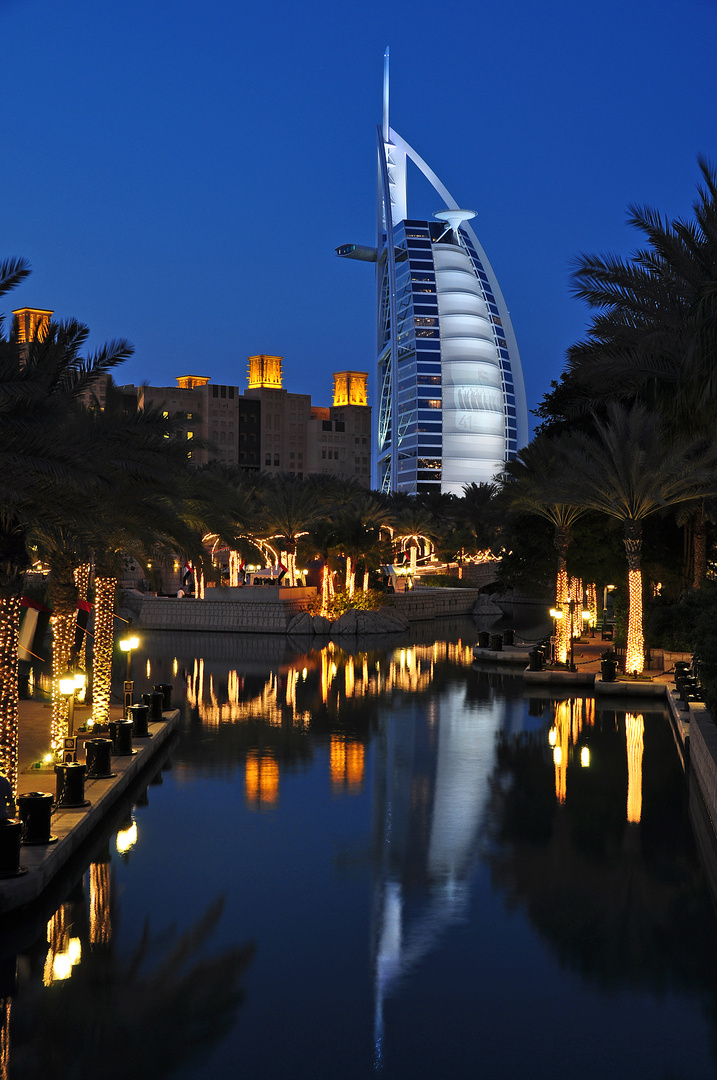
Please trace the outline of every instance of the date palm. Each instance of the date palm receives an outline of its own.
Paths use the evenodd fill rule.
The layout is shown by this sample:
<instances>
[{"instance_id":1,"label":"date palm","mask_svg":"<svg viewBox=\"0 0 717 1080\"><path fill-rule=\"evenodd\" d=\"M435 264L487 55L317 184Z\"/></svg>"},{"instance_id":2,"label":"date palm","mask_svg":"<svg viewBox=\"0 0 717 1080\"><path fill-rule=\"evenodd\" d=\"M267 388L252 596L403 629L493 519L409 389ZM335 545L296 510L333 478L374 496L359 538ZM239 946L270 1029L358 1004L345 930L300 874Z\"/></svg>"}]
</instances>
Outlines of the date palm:
<instances>
[{"instance_id":1,"label":"date palm","mask_svg":"<svg viewBox=\"0 0 717 1080\"><path fill-rule=\"evenodd\" d=\"M553 545L557 553L556 608L565 615L556 625L556 660L563 664L567 663L571 629L565 608L569 600L569 584L567 570L567 555L574 523L585 513L585 508L570 500L563 490L566 446L565 438L552 438L537 438L518 452L516 460L506 463L503 484L503 497L508 499L509 512L513 514L533 514L543 517L553 525L554 533Z\"/></svg>"},{"instance_id":2,"label":"date palm","mask_svg":"<svg viewBox=\"0 0 717 1080\"><path fill-rule=\"evenodd\" d=\"M41 338L20 344L14 327L0 327L0 771L17 787L17 734L18 728L17 647L22 579L29 563L30 535L33 528L56 529L66 526L83 496L103 483L97 474L90 432L85 425L74 423L78 400L108 371L132 354L131 347L124 341L112 342L89 357L82 357L89 331L82 323L48 323ZM24 260L8 260L0 265L0 296L16 285L30 272Z\"/></svg>"},{"instance_id":3,"label":"date palm","mask_svg":"<svg viewBox=\"0 0 717 1080\"><path fill-rule=\"evenodd\" d=\"M628 222L643 234L647 244L626 261L616 256L582 255L577 260L573 276L574 293L597 312L590 325L587 339L568 350L568 366L578 385L587 386L593 398L638 397L657 408L665 420L680 431L714 436L717 401L717 175L704 159L698 159L703 181L693 206L694 220L667 220L655 209L630 206Z\"/></svg>"},{"instance_id":4,"label":"date palm","mask_svg":"<svg viewBox=\"0 0 717 1080\"><path fill-rule=\"evenodd\" d=\"M629 600L626 671L639 674L643 669L644 641L642 622L642 576L641 565L643 524L646 518L667 508L712 495L717 488L717 474L714 446L702 440L679 440L666 432L666 426L655 413L638 404L627 409L616 402L608 406L606 421L595 420L594 436L576 433L563 446L562 456L564 472L560 491L563 498L574 506L599 511L621 521L628 566L628 592Z\"/></svg>"}]
</instances>

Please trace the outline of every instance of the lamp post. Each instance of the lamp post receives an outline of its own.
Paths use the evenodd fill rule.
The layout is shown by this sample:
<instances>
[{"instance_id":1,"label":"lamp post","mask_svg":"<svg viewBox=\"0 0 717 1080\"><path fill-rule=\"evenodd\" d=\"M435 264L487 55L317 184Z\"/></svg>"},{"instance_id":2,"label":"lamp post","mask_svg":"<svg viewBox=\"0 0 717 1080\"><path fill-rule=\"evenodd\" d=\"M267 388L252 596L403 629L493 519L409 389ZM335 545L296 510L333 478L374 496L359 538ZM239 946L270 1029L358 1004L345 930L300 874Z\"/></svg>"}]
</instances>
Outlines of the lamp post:
<instances>
[{"instance_id":1,"label":"lamp post","mask_svg":"<svg viewBox=\"0 0 717 1080\"><path fill-rule=\"evenodd\" d=\"M575 669L573 653L574 643L573 625L575 608L575 599L570 599L568 603L569 611L569 623L570 645L570 671L574 671Z\"/></svg>"},{"instance_id":2,"label":"lamp post","mask_svg":"<svg viewBox=\"0 0 717 1080\"><path fill-rule=\"evenodd\" d=\"M557 645L558 623L563 617L563 612L561 608L551 608L549 613L553 620L553 650L552 661L555 662L556 658L555 650Z\"/></svg>"},{"instance_id":3,"label":"lamp post","mask_svg":"<svg viewBox=\"0 0 717 1080\"><path fill-rule=\"evenodd\" d=\"M131 651L139 646L139 640L137 636L129 634L119 641L121 651L125 652L127 656L127 664L126 679L124 683L124 709L126 715L128 709L133 703L133 682L130 677L131 673Z\"/></svg>"},{"instance_id":4,"label":"lamp post","mask_svg":"<svg viewBox=\"0 0 717 1080\"><path fill-rule=\"evenodd\" d=\"M79 671L75 672L69 671L58 679L60 693L68 699L68 737L74 737L74 714L75 694L77 690L82 689L85 685L86 677L84 672Z\"/></svg>"},{"instance_id":5,"label":"lamp post","mask_svg":"<svg viewBox=\"0 0 717 1080\"><path fill-rule=\"evenodd\" d=\"M592 630L591 621L591 612L587 609L583 609L582 613L583 629L586 634L589 626L590 626Z\"/></svg>"}]
</instances>

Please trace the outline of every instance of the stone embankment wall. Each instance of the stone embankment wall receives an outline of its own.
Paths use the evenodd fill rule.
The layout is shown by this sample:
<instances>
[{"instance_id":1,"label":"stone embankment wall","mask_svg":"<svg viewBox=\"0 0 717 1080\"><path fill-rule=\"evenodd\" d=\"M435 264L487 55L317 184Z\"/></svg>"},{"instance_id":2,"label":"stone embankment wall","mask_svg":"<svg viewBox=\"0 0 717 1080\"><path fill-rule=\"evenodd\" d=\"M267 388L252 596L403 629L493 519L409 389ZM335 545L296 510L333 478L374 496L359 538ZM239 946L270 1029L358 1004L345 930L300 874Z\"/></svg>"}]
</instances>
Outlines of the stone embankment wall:
<instances>
[{"instance_id":1,"label":"stone embankment wall","mask_svg":"<svg viewBox=\"0 0 717 1080\"><path fill-rule=\"evenodd\" d=\"M261 589L262 595L254 599L228 600L145 597L136 620L137 624L146 630L230 632L273 634L285 634L289 624L298 613L305 610L309 599L305 594L308 590L296 589L297 598L269 597L269 589ZM387 597L387 606L391 606L409 623L472 613L479 597L478 589L442 589L426 588ZM293 590L281 590L284 594Z\"/></svg>"},{"instance_id":2,"label":"stone embankment wall","mask_svg":"<svg viewBox=\"0 0 717 1080\"><path fill-rule=\"evenodd\" d=\"M462 614L472 614L476 606L480 594L478 588L417 588L407 593L396 593L386 601L411 622L427 620Z\"/></svg>"},{"instance_id":3,"label":"stone embankment wall","mask_svg":"<svg viewBox=\"0 0 717 1080\"><path fill-rule=\"evenodd\" d=\"M713 828L717 833L717 727L704 707L691 705L690 710L689 735L689 753L690 767L696 779L712 822Z\"/></svg>"},{"instance_id":4,"label":"stone embankment wall","mask_svg":"<svg viewBox=\"0 0 717 1080\"><path fill-rule=\"evenodd\" d=\"M138 623L143 629L153 630L231 632L248 632L268 634L285 634L289 620L306 607L306 599L288 600L264 597L241 603L222 600L204 600L146 597L143 601L139 616Z\"/></svg>"}]
</instances>

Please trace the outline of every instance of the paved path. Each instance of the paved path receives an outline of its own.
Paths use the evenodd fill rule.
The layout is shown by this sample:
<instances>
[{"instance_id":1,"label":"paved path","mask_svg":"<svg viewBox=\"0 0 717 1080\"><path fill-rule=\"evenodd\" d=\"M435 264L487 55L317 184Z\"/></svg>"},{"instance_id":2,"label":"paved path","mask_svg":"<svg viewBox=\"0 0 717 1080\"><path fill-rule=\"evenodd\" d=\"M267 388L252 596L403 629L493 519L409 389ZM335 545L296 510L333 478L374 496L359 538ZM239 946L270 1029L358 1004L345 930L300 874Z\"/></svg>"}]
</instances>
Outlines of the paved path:
<instances>
[{"instance_id":1,"label":"paved path","mask_svg":"<svg viewBox=\"0 0 717 1080\"><path fill-rule=\"evenodd\" d=\"M53 768L38 770L30 768L33 763L43 759L50 749L51 704L36 700L21 700L19 704L19 767L18 794L33 791L45 791L55 794L55 775ZM91 707L75 705L74 718L75 732L91 714ZM120 720L123 715L122 706L111 706L111 720ZM85 760L81 754L80 760Z\"/></svg>"}]
</instances>

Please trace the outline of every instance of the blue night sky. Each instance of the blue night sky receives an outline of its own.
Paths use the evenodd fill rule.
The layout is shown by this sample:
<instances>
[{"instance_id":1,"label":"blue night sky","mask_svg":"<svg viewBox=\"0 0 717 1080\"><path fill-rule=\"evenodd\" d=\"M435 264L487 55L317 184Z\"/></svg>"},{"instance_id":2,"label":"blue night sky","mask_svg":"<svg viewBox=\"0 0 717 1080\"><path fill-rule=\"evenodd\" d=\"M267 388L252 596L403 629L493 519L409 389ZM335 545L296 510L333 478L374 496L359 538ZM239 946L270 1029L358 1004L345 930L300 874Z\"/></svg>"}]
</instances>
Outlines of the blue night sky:
<instances>
[{"instance_id":1,"label":"blue night sky","mask_svg":"<svg viewBox=\"0 0 717 1080\"><path fill-rule=\"evenodd\" d=\"M689 215L697 184L699 152L717 165L715 138L717 10L716 0L603 0L600 5L512 0L497 4L460 0L446 8L421 0L346 5L325 2L256 4L66 0L0 0L5 109L5 156L0 178L1 256L24 255L34 267L31 279L5 299L4 309L36 305L89 323L93 346L120 335L133 341L136 356L114 374L118 381L167 385L188 372L245 387L246 356L258 352L283 354L286 388L328 405L333 370L373 370L375 333L373 268L336 258L337 244L375 242L376 125L381 121L383 49L391 48L391 123L437 173L460 204L479 212L474 225L510 307L524 368L529 407L534 407L562 368L565 349L584 332L588 311L569 295L570 260L580 251L630 253L639 239L625 224L628 203L650 204L671 217ZM440 201L410 167L409 214L422 218L441 208Z\"/></svg>"}]
</instances>

